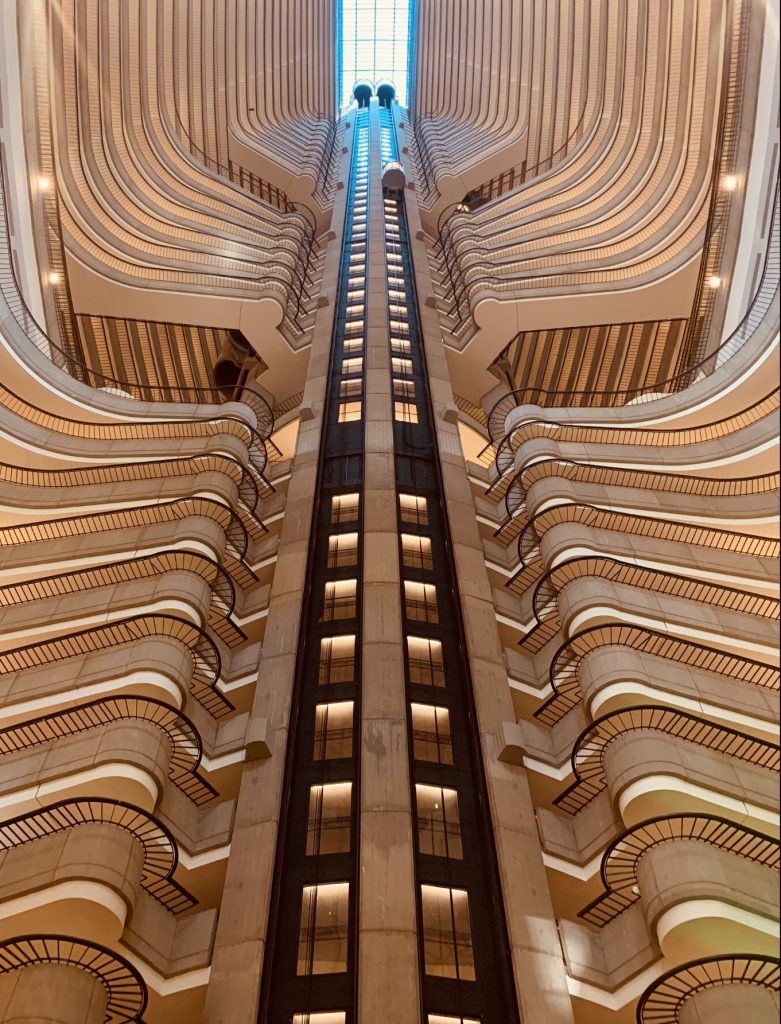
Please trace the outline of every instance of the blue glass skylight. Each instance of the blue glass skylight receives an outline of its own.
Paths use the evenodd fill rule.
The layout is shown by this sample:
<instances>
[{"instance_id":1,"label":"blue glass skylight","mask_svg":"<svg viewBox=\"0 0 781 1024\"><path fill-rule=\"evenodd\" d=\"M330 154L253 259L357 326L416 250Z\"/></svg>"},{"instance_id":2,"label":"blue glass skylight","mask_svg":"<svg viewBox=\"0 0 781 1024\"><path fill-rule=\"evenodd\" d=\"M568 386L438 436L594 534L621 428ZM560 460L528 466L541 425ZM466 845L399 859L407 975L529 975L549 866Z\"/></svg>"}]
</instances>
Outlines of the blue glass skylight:
<instances>
[{"instance_id":1,"label":"blue glass skylight","mask_svg":"<svg viewBox=\"0 0 781 1024\"><path fill-rule=\"evenodd\" d=\"M402 106L406 106L408 89L410 0L341 0L339 18L340 65L339 74L340 110L350 105L354 83L359 80L366 80L376 87L384 81L393 83L396 89L396 97Z\"/></svg>"}]
</instances>

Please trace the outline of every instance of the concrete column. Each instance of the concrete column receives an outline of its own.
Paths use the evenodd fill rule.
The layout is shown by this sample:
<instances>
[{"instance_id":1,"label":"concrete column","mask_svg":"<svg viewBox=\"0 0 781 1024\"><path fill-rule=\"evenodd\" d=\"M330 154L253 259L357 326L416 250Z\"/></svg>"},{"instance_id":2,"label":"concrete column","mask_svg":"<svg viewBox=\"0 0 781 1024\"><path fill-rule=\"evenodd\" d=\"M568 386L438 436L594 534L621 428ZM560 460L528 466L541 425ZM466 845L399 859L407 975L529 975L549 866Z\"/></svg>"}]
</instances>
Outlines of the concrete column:
<instances>
[{"instance_id":1,"label":"concrete column","mask_svg":"<svg viewBox=\"0 0 781 1024\"><path fill-rule=\"evenodd\" d=\"M271 590L269 611L250 724L265 734L271 754L269 758L244 764L203 1019L204 1024L256 1024L277 840L285 762L313 506L334 313L334 301L318 309L309 360L303 403L314 414L300 423L288 491L277 565ZM331 223L337 236L332 242L325 263L321 288L322 295L336 295L347 190L338 189ZM342 156L341 180L346 181L351 161L349 152ZM345 145L350 149L353 129L347 131Z\"/></svg>"},{"instance_id":2,"label":"concrete column","mask_svg":"<svg viewBox=\"0 0 781 1024\"><path fill-rule=\"evenodd\" d=\"M407 188L405 196L421 323L442 469L446 504L454 550L455 564L466 637L491 814L521 1017L525 1021L545 1020L546 1024L572 1024L573 1015L563 955L557 931L531 796L523 767L500 762L502 722L515 720L489 579L457 425L447 413L454 405L449 369L436 309L426 303L434 295L425 246L418 234L422 229L415 189ZM404 129L398 133L400 147L404 145Z\"/></svg>"},{"instance_id":3,"label":"concrete column","mask_svg":"<svg viewBox=\"0 0 781 1024\"><path fill-rule=\"evenodd\" d=\"M365 463L363 581L363 630L361 720L361 782L358 1018L361 1024L393 1024L420 1020L413 839L407 744L407 706L400 597L393 429L379 129L379 108L375 100L371 106L369 226L365 360Z\"/></svg>"},{"instance_id":4,"label":"concrete column","mask_svg":"<svg viewBox=\"0 0 781 1024\"><path fill-rule=\"evenodd\" d=\"M0 1023L5 1024L104 1024L109 992L97 976L69 964L41 963L31 965L0 975Z\"/></svg>"}]
</instances>

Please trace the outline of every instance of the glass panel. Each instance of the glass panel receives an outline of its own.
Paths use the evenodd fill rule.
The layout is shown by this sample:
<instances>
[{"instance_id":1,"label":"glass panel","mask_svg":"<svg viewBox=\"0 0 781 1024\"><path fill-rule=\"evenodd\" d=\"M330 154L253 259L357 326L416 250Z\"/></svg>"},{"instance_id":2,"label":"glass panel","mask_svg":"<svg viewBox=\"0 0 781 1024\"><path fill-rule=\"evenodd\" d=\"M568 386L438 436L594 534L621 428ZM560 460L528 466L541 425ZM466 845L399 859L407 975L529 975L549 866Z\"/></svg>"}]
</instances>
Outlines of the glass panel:
<instances>
[{"instance_id":1,"label":"glass panel","mask_svg":"<svg viewBox=\"0 0 781 1024\"><path fill-rule=\"evenodd\" d=\"M423 570L431 570L433 567L431 542L430 538L408 534L401 534L403 565Z\"/></svg>"},{"instance_id":2,"label":"glass panel","mask_svg":"<svg viewBox=\"0 0 781 1024\"><path fill-rule=\"evenodd\" d=\"M347 971L347 931L349 883L336 883L304 887L300 924L297 975L341 973Z\"/></svg>"},{"instance_id":3,"label":"glass panel","mask_svg":"<svg viewBox=\"0 0 781 1024\"><path fill-rule=\"evenodd\" d=\"M353 700L326 704L317 704L316 711L313 760L317 761L343 758L352 756L353 710Z\"/></svg>"},{"instance_id":4,"label":"glass panel","mask_svg":"<svg viewBox=\"0 0 781 1024\"><path fill-rule=\"evenodd\" d=\"M357 520L358 516L359 502L359 494L355 493L332 496L331 515L331 523L351 522Z\"/></svg>"},{"instance_id":5,"label":"glass panel","mask_svg":"<svg viewBox=\"0 0 781 1024\"><path fill-rule=\"evenodd\" d=\"M416 795L419 849L421 853L454 859L463 859L457 792L452 789L416 784Z\"/></svg>"},{"instance_id":6,"label":"glass panel","mask_svg":"<svg viewBox=\"0 0 781 1024\"><path fill-rule=\"evenodd\" d=\"M408 85L409 41L409 0L342 0L339 47L340 57L339 79L340 87L340 110L351 104L353 85L359 80L367 80L375 85L385 81L392 82L396 89L396 97L402 106L406 106Z\"/></svg>"},{"instance_id":7,"label":"glass panel","mask_svg":"<svg viewBox=\"0 0 781 1024\"><path fill-rule=\"evenodd\" d=\"M438 613L435 588L433 584L405 581L404 585L405 593L405 611L408 619L433 623L438 623Z\"/></svg>"},{"instance_id":8,"label":"glass panel","mask_svg":"<svg viewBox=\"0 0 781 1024\"><path fill-rule=\"evenodd\" d=\"M334 1011L331 1012L298 1013L294 1014L292 1024L346 1024L346 1013L341 1011ZM438 1020L443 1022L456 1021L456 1018L438 1018ZM431 1023L433 1019L430 1015L429 1020L429 1024Z\"/></svg>"},{"instance_id":9,"label":"glass panel","mask_svg":"<svg viewBox=\"0 0 781 1024\"><path fill-rule=\"evenodd\" d=\"M420 525L428 525L427 503L426 499L415 495L405 494L399 494L400 515L402 522L413 523Z\"/></svg>"},{"instance_id":10,"label":"glass panel","mask_svg":"<svg viewBox=\"0 0 781 1024\"><path fill-rule=\"evenodd\" d=\"M338 783L312 786L310 791L307 838L307 855L320 855L350 851L351 782Z\"/></svg>"},{"instance_id":11,"label":"glass panel","mask_svg":"<svg viewBox=\"0 0 781 1024\"><path fill-rule=\"evenodd\" d=\"M332 568L355 565L357 561L358 545L358 533L343 533L329 537L329 543L327 563L328 568Z\"/></svg>"},{"instance_id":12,"label":"glass panel","mask_svg":"<svg viewBox=\"0 0 781 1024\"><path fill-rule=\"evenodd\" d=\"M414 400L415 396L415 382L411 380L407 380L399 378L393 378L393 392L395 397L402 399L407 399ZM416 422L416 419L411 421Z\"/></svg>"},{"instance_id":13,"label":"glass panel","mask_svg":"<svg viewBox=\"0 0 781 1024\"><path fill-rule=\"evenodd\" d=\"M437 640L410 636L407 640L409 678L411 683L440 687L444 687L445 682L441 642Z\"/></svg>"},{"instance_id":14,"label":"glass panel","mask_svg":"<svg viewBox=\"0 0 781 1024\"><path fill-rule=\"evenodd\" d=\"M325 583L324 592L324 603L322 621L330 621L354 617L356 612L356 602L357 580L340 580Z\"/></svg>"},{"instance_id":15,"label":"glass panel","mask_svg":"<svg viewBox=\"0 0 781 1024\"><path fill-rule=\"evenodd\" d=\"M453 757L448 709L441 707L413 703L411 706L412 714L413 744L413 757L418 760L442 764L453 764Z\"/></svg>"},{"instance_id":16,"label":"glass panel","mask_svg":"<svg viewBox=\"0 0 781 1024\"><path fill-rule=\"evenodd\" d=\"M338 423L354 422L361 419L362 411L362 403L359 401L342 402L339 406L338 417Z\"/></svg>"},{"instance_id":17,"label":"glass panel","mask_svg":"<svg viewBox=\"0 0 781 1024\"><path fill-rule=\"evenodd\" d=\"M421 885L422 896L425 970L426 974L463 980L474 980L475 976L467 891L433 886Z\"/></svg>"},{"instance_id":18,"label":"glass panel","mask_svg":"<svg viewBox=\"0 0 781 1024\"><path fill-rule=\"evenodd\" d=\"M355 635L342 635L321 639L319 673L319 684L324 685L339 683L349 683L354 681L354 669Z\"/></svg>"},{"instance_id":19,"label":"glass panel","mask_svg":"<svg viewBox=\"0 0 781 1024\"><path fill-rule=\"evenodd\" d=\"M476 1018L467 1018L443 1015L439 1014L428 1014L427 1020L429 1024L481 1024L480 1020Z\"/></svg>"}]
</instances>

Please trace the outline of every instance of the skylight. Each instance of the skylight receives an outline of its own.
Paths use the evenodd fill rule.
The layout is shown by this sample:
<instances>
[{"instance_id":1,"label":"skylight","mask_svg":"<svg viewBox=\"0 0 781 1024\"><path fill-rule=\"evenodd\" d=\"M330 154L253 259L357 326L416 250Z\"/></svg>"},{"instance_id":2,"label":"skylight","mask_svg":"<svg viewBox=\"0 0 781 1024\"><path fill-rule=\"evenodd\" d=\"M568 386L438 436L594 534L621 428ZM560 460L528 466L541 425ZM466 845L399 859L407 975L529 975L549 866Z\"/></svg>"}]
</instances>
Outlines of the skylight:
<instances>
[{"instance_id":1,"label":"skylight","mask_svg":"<svg viewBox=\"0 0 781 1024\"><path fill-rule=\"evenodd\" d=\"M351 103L353 85L359 80L366 80L375 87L383 82L390 82L396 87L396 97L402 106L407 105L409 58L409 14L410 0L341 0L339 17L340 69L339 76L340 110Z\"/></svg>"}]
</instances>

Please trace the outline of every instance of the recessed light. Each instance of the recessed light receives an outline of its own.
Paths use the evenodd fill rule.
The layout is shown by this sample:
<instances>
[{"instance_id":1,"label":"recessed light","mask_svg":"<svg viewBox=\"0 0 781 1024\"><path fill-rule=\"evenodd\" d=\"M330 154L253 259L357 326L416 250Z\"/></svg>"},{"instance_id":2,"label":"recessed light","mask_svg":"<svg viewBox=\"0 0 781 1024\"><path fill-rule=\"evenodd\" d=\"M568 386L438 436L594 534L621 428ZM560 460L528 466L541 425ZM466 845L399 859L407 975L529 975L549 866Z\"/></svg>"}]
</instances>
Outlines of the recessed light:
<instances>
[{"instance_id":1,"label":"recessed light","mask_svg":"<svg viewBox=\"0 0 781 1024\"><path fill-rule=\"evenodd\" d=\"M640 890L638 885L633 885L631 888L631 892L635 895L639 896L640 894Z\"/></svg>"},{"instance_id":2,"label":"recessed light","mask_svg":"<svg viewBox=\"0 0 781 1024\"><path fill-rule=\"evenodd\" d=\"M721 278L717 275L711 275L708 280L709 287L713 289L719 288L721 284Z\"/></svg>"},{"instance_id":3,"label":"recessed light","mask_svg":"<svg viewBox=\"0 0 781 1024\"><path fill-rule=\"evenodd\" d=\"M53 271L48 274L48 282L53 285L59 284L61 278L59 273Z\"/></svg>"},{"instance_id":4,"label":"recessed light","mask_svg":"<svg viewBox=\"0 0 781 1024\"><path fill-rule=\"evenodd\" d=\"M48 191L51 185L51 182L49 178L45 176L39 176L37 183L38 189L41 191Z\"/></svg>"},{"instance_id":5,"label":"recessed light","mask_svg":"<svg viewBox=\"0 0 781 1024\"><path fill-rule=\"evenodd\" d=\"M738 182L737 176L732 175L727 175L723 180L723 186L725 190L729 191L733 191L737 188Z\"/></svg>"}]
</instances>

